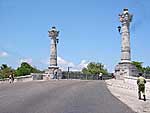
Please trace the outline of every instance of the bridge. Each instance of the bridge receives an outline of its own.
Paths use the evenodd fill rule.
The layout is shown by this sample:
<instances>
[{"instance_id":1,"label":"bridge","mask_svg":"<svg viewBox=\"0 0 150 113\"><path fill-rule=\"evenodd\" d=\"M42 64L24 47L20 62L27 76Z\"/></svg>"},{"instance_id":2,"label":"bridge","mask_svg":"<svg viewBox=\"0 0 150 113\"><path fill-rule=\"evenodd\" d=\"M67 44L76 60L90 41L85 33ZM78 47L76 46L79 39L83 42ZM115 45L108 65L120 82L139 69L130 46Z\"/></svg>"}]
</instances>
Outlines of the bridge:
<instances>
[{"instance_id":1,"label":"bridge","mask_svg":"<svg viewBox=\"0 0 150 113\"><path fill-rule=\"evenodd\" d=\"M49 80L47 81L39 81L17 82L13 83L15 84L4 83L0 83L0 112L3 113L134 113L129 107L120 101L109 92L111 91L108 90L105 82L100 80Z\"/></svg>"}]
</instances>

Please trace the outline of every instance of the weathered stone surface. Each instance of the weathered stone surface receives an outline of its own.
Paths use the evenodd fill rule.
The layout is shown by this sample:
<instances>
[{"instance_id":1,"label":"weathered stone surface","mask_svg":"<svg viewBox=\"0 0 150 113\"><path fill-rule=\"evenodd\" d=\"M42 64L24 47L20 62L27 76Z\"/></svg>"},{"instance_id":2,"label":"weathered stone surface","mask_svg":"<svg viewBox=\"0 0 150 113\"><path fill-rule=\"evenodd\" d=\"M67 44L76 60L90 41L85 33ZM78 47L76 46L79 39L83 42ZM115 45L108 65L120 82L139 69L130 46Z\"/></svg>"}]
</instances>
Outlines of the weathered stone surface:
<instances>
[{"instance_id":1,"label":"weathered stone surface","mask_svg":"<svg viewBox=\"0 0 150 113\"><path fill-rule=\"evenodd\" d=\"M124 62L122 63L118 63L120 64L116 65L115 70L115 75L117 79L124 79L125 76L137 76L138 71L136 67L132 64L129 62L125 62L127 63Z\"/></svg>"},{"instance_id":2,"label":"weathered stone surface","mask_svg":"<svg viewBox=\"0 0 150 113\"><path fill-rule=\"evenodd\" d=\"M138 73L137 68L133 65L131 63L131 55L130 40L130 33L129 26L130 28L130 23L132 20L132 16L133 15L129 14L128 9L124 9L123 13L118 15L120 16L120 21L122 25L122 31L121 35L122 39L121 46L121 62L119 63L118 64L115 68L115 73L114 73L117 79L123 79L124 76L136 76Z\"/></svg>"},{"instance_id":3,"label":"weathered stone surface","mask_svg":"<svg viewBox=\"0 0 150 113\"><path fill-rule=\"evenodd\" d=\"M49 37L51 37L51 42L50 53L51 51L50 60L50 67L49 65L48 70L45 71L45 72L47 76L47 77L54 78L56 74L57 76L59 72L60 74L60 70L58 66L57 65L57 47L58 39L57 38L59 34L59 30L58 32L55 27L52 27L50 31L48 31L49 33Z\"/></svg>"},{"instance_id":4,"label":"weathered stone surface","mask_svg":"<svg viewBox=\"0 0 150 113\"><path fill-rule=\"evenodd\" d=\"M57 38L59 34L59 30L58 32L55 27L51 27L53 28L49 31L49 37L51 37L51 46L50 53L51 51L50 60L50 66L53 66L51 67L56 66L57 66L57 41L58 39Z\"/></svg>"}]
</instances>

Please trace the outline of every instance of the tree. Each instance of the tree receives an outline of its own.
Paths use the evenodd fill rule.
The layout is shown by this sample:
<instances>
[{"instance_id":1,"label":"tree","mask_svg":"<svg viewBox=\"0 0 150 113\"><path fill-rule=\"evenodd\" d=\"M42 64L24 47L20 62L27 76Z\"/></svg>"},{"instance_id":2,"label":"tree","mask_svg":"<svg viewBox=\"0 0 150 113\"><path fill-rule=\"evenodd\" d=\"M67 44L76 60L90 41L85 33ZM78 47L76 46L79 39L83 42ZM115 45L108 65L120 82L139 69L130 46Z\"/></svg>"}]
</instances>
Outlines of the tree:
<instances>
[{"instance_id":1,"label":"tree","mask_svg":"<svg viewBox=\"0 0 150 113\"><path fill-rule=\"evenodd\" d=\"M2 64L1 68L0 66L1 70L8 68L7 64Z\"/></svg>"},{"instance_id":2,"label":"tree","mask_svg":"<svg viewBox=\"0 0 150 113\"><path fill-rule=\"evenodd\" d=\"M15 72L15 70L10 67L7 66L7 64L2 64L0 67L0 77L1 79L6 78L8 78L10 74L14 74Z\"/></svg>"},{"instance_id":3,"label":"tree","mask_svg":"<svg viewBox=\"0 0 150 113\"><path fill-rule=\"evenodd\" d=\"M133 61L132 60L132 64L136 66L136 68L140 71L138 72L142 72L143 74L144 70L144 67L142 66L143 62Z\"/></svg>"},{"instance_id":4,"label":"tree","mask_svg":"<svg viewBox=\"0 0 150 113\"><path fill-rule=\"evenodd\" d=\"M83 74L96 74L103 73L104 75L109 73L106 71L108 70L104 69L104 65L102 63L98 63L92 62L88 64L87 67L88 68L83 68L82 70Z\"/></svg>"},{"instance_id":5,"label":"tree","mask_svg":"<svg viewBox=\"0 0 150 113\"><path fill-rule=\"evenodd\" d=\"M146 67L144 67L144 73L145 77L150 79L150 67L148 66Z\"/></svg>"},{"instance_id":6,"label":"tree","mask_svg":"<svg viewBox=\"0 0 150 113\"><path fill-rule=\"evenodd\" d=\"M40 73L41 71L33 67L29 64L25 62L22 62L21 66L17 68L16 73L15 72L16 76L23 76L28 75L32 73Z\"/></svg>"},{"instance_id":7,"label":"tree","mask_svg":"<svg viewBox=\"0 0 150 113\"><path fill-rule=\"evenodd\" d=\"M149 66L145 67L142 66L143 62L141 62L133 61L132 64L136 66L140 73L141 72L146 76L144 77L149 78L150 76L150 67Z\"/></svg>"},{"instance_id":8,"label":"tree","mask_svg":"<svg viewBox=\"0 0 150 113\"><path fill-rule=\"evenodd\" d=\"M150 76L150 67L148 66L145 68L144 69L145 74L149 74Z\"/></svg>"}]
</instances>

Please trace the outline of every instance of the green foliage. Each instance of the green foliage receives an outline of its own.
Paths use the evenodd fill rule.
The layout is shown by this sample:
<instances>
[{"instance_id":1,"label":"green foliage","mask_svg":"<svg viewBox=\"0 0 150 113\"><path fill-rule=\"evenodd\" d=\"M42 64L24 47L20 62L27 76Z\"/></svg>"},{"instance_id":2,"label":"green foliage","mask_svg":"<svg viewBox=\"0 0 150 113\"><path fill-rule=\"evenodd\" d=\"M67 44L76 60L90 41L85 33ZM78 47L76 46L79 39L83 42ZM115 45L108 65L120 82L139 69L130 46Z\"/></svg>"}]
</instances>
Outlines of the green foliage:
<instances>
[{"instance_id":1,"label":"green foliage","mask_svg":"<svg viewBox=\"0 0 150 113\"><path fill-rule=\"evenodd\" d=\"M28 75L32 73L40 73L41 71L33 67L29 64L25 62L24 61L21 65L21 67L18 67L15 74L17 76L23 76Z\"/></svg>"},{"instance_id":2,"label":"green foliage","mask_svg":"<svg viewBox=\"0 0 150 113\"><path fill-rule=\"evenodd\" d=\"M37 69L34 67L33 67L29 64L25 62L23 62L20 67L17 68L17 70L12 69L12 68L7 66L7 64L2 64L0 67L0 79L7 78L8 78L10 74L15 74L15 76L21 76L28 75L32 73L41 73L41 71Z\"/></svg>"},{"instance_id":3,"label":"green foliage","mask_svg":"<svg viewBox=\"0 0 150 113\"><path fill-rule=\"evenodd\" d=\"M15 70L10 67L7 66L7 64L2 64L2 66L0 66L0 79L7 78L10 76L8 75L15 73Z\"/></svg>"},{"instance_id":4,"label":"green foliage","mask_svg":"<svg viewBox=\"0 0 150 113\"><path fill-rule=\"evenodd\" d=\"M88 68L83 68L82 70L83 74L96 74L103 73L104 75L109 73L106 71L108 70L104 69L104 65L102 63L98 63L92 62L88 64L87 67Z\"/></svg>"},{"instance_id":5,"label":"green foliage","mask_svg":"<svg viewBox=\"0 0 150 113\"><path fill-rule=\"evenodd\" d=\"M150 74L150 67L148 66L144 68L145 75L146 74Z\"/></svg>"},{"instance_id":6,"label":"green foliage","mask_svg":"<svg viewBox=\"0 0 150 113\"><path fill-rule=\"evenodd\" d=\"M147 76L150 76L150 67L149 66L145 67L142 66L143 62L132 61L134 62L131 63L136 66L139 71L140 72L142 72L145 76L149 77Z\"/></svg>"},{"instance_id":7,"label":"green foliage","mask_svg":"<svg viewBox=\"0 0 150 113\"><path fill-rule=\"evenodd\" d=\"M1 70L8 68L7 64L2 64L1 68L0 66Z\"/></svg>"},{"instance_id":8,"label":"green foliage","mask_svg":"<svg viewBox=\"0 0 150 113\"><path fill-rule=\"evenodd\" d=\"M150 80L150 67L148 66L146 67L144 67L144 73L145 77L149 78Z\"/></svg>"},{"instance_id":9,"label":"green foliage","mask_svg":"<svg viewBox=\"0 0 150 113\"><path fill-rule=\"evenodd\" d=\"M140 72L144 72L144 67L142 66L143 62L132 61L132 64L136 66L136 67L139 71Z\"/></svg>"}]
</instances>

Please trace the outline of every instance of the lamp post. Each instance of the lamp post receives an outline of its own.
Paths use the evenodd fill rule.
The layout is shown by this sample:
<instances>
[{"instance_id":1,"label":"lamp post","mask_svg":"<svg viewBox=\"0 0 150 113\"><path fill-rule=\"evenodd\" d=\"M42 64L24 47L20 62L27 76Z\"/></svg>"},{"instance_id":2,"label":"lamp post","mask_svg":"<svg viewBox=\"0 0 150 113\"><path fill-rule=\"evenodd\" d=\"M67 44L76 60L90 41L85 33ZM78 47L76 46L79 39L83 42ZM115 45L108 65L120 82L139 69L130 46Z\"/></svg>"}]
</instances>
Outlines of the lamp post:
<instances>
[{"instance_id":1,"label":"lamp post","mask_svg":"<svg viewBox=\"0 0 150 113\"><path fill-rule=\"evenodd\" d=\"M116 27L118 28L118 31L121 35L121 26Z\"/></svg>"},{"instance_id":2,"label":"lamp post","mask_svg":"<svg viewBox=\"0 0 150 113\"><path fill-rule=\"evenodd\" d=\"M73 68L68 66L68 72L67 70L68 74L68 80L69 78L69 74L70 68Z\"/></svg>"}]
</instances>

